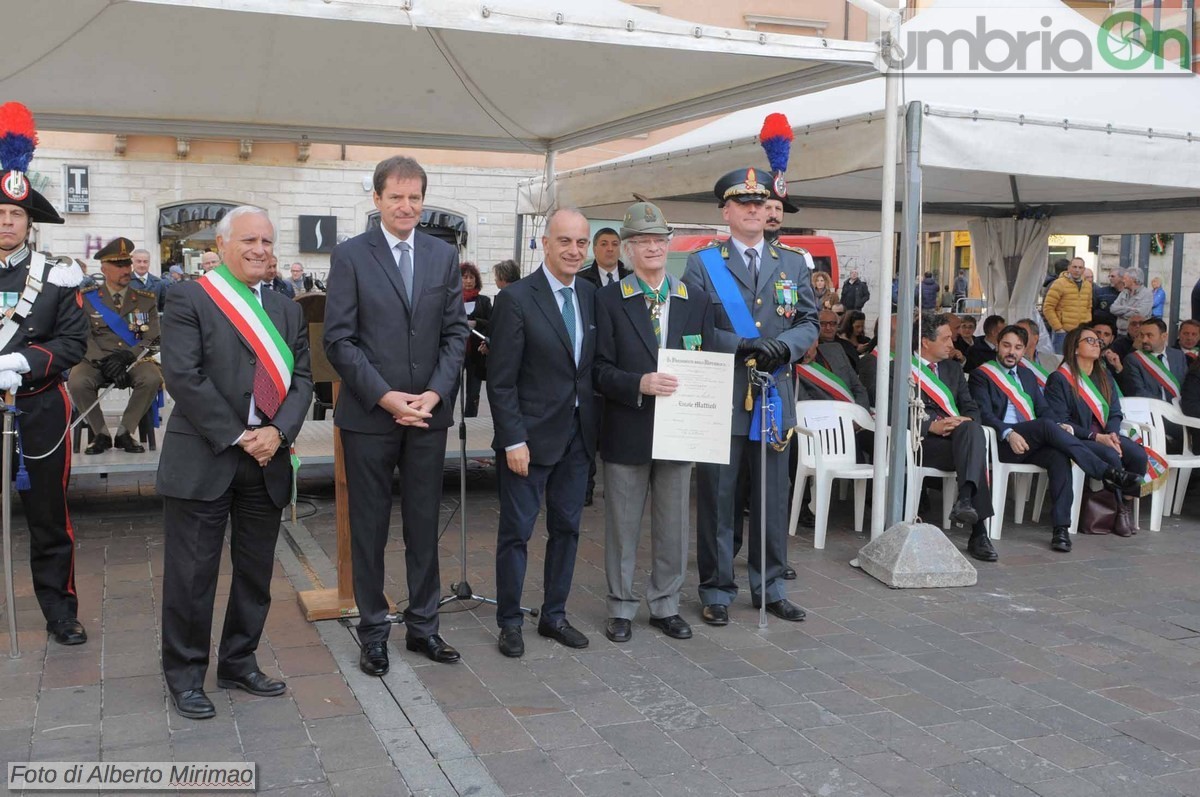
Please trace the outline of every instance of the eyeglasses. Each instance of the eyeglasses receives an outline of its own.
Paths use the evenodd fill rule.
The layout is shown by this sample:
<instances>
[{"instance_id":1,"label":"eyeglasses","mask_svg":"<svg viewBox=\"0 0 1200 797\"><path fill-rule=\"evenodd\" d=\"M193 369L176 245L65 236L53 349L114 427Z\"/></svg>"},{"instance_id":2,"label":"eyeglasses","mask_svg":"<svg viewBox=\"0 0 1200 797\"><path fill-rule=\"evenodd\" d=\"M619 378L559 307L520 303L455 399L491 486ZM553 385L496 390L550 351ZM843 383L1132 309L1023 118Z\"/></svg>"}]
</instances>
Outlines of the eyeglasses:
<instances>
[{"instance_id":1,"label":"eyeglasses","mask_svg":"<svg viewBox=\"0 0 1200 797\"><path fill-rule=\"evenodd\" d=\"M1092 345L1100 345L1101 341L1098 337L1081 337L1079 340L1080 343Z\"/></svg>"}]
</instances>

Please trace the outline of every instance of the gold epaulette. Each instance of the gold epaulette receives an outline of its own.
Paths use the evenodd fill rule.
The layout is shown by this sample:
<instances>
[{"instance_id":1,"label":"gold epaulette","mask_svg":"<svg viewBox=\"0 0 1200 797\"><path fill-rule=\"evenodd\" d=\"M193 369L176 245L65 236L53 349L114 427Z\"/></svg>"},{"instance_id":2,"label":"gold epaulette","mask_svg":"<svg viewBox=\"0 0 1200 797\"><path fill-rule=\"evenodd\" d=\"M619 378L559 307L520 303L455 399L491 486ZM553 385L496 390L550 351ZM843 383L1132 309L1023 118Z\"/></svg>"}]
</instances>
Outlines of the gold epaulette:
<instances>
[{"instance_id":1,"label":"gold epaulette","mask_svg":"<svg viewBox=\"0 0 1200 797\"><path fill-rule=\"evenodd\" d=\"M780 242L776 242L775 246L781 249L787 250L803 256L803 255L810 254L808 250L798 247L791 246Z\"/></svg>"},{"instance_id":2,"label":"gold epaulette","mask_svg":"<svg viewBox=\"0 0 1200 797\"><path fill-rule=\"evenodd\" d=\"M91 292L99 289L99 284L93 281L90 285L83 287L79 289L81 294Z\"/></svg>"}]
</instances>

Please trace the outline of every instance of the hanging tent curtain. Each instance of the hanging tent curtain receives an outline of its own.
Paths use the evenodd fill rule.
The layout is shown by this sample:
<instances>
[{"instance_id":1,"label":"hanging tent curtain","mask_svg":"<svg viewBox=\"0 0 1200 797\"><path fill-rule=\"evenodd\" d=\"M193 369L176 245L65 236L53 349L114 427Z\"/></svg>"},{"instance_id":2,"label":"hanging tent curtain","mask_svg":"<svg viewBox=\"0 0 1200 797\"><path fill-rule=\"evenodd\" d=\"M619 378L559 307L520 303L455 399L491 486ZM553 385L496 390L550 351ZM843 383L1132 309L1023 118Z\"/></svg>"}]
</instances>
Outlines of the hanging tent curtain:
<instances>
[{"instance_id":1,"label":"hanging tent curtain","mask_svg":"<svg viewBox=\"0 0 1200 797\"><path fill-rule=\"evenodd\" d=\"M981 279L992 311L1010 320L1034 315L1037 295L1046 274L1047 240L1050 228L1050 219L985 219L972 219L968 224L976 264L982 269Z\"/></svg>"}]
</instances>

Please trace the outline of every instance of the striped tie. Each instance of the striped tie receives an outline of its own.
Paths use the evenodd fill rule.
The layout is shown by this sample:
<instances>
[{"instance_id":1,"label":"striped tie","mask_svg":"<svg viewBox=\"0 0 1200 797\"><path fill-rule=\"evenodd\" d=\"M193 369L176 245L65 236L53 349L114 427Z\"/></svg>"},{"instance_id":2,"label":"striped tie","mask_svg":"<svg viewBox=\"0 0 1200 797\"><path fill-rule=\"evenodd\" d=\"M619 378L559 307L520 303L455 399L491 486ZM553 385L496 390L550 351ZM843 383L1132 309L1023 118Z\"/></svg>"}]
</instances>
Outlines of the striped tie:
<instances>
[{"instance_id":1,"label":"striped tie","mask_svg":"<svg viewBox=\"0 0 1200 797\"><path fill-rule=\"evenodd\" d=\"M270 377L260 357L256 358L253 385L253 395L256 411L266 420L273 419L282 403L282 399L277 386ZM259 293L255 290L255 296L261 300Z\"/></svg>"}]
</instances>

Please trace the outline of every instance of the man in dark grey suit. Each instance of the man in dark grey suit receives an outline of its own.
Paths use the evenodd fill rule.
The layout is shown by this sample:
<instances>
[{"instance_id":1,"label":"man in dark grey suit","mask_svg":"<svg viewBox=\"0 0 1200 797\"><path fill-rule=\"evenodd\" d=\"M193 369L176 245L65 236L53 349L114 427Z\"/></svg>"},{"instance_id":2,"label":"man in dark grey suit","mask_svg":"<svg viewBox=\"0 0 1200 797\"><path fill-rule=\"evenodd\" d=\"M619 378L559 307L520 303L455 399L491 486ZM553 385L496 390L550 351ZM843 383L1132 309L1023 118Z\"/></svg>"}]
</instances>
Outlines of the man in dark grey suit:
<instances>
[{"instance_id":1,"label":"man in dark grey suit","mask_svg":"<svg viewBox=\"0 0 1200 797\"><path fill-rule=\"evenodd\" d=\"M446 438L464 358L468 332L457 251L447 243L418 231L427 183L426 173L414 159L396 156L379 163L374 174L374 200L382 225L336 246L332 254L324 331L325 352L344 383L334 413L343 444L349 493L354 592L359 614L360 668L369 675L383 676L389 668L387 645L390 629L384 592L384 553L390 525L392 476L399 466L408 600L404 613L406 647L442 664L459 660L459 653L439 636L438 602L441 590L437 543L442 471Z\"/></svg>"},{"instance_id":2,"label":"man in dark grey suit","mask_svg":"<svg viewBox=\"0 0 1200 797\"><path fill-rule=\"evenodd\" d=\"M784 435L797 424L792 379L783 367L798 359L818 338L818 322L806 252L764 241L765 202L772 194L755 169L739 169L720 178L714 189L732 237L689 255L683 280L691 292L706 292L714 302L715 350L737 353L732 404L731 460L729 465L698 464L697 469L697 552L703 620L710 625L727 625L729 607L739 590L734 577L734 527L743 509L736 490L740 474L749 480L751 499L748 568L752 602L757 608L765 599L767 610L779 618L795 622L805 618L805 611L788 600L782 576L786 563L788 495L788 457L786 451L768 450L765 473L759 470L760 443L748 440L753 416L743 403L748 391L748 371L743 362L754 358L759 371L779 372L777 384L783 412L777 426ZM766 573L761 573L760 536L763 525L766 529ZM760 517L759 494L765 483L768 515ZM721 284L729 285L730 295L722 298Z\"/></svg>"},{"instance_id":3,"label":"man in dark grey suit","mask_svg":"<svg viewBox=\"0 0 1200 797\"><path fill-rule=\"evenodd\" d=\"M593 284L575 277L588 249L589 223L577 210L559 209L547 218L542 244L546 259L542 268L506 288L497 296L492 317L487 386L495 431L494 439L500 492L500 513L496 552L497 610L500 652L509 657L523 656L521 596L527 563L527 547L545 497L547 538L544 572L544 596L537 633L576 649L588 646L588 638L569 624L564 613L573 575L589 462L595 450L596 409L591 378L596 336Z\"/></svg>"},{"instance_id":4,"label":"man in dark grey suit","mask_svg":"<svg viewBox=\"0 0 1200 797\"><path fill-rule=\"evenodd\" d=\"M162 659L165 678L178 714L195 720L213 717L216 708L202 690L209 658L213 606L226 524L231 521L232 580L219 651L216 683L223 688L239 688L261 697L283 694L285 684L260 672L254 655L270 604L270 582L282 508L291 500L293 474L288 451L307 414L312 394L307 329L300 306L275 292L260 290L276 232L264 210L244 205L229 212L216 226L216 241L224 262L199 280L180 283L170 291L161 329L163 376L175 403L163 442L155 489L164 497L165 538L162 619Z\"/></svg>"},{"instance_id":5,"label":"man in dark grey suit","mask_svg":"<svg viewBox=\"0 0 1200 797\"><path fill-rule=\"evenodd\" d=\"M1120 384L1126 396L1160 399L1169 402L1180 396L1182 384L1188 369L1188 359L1181 350L1168 347L1167 325L1159 318L1150 318L1142 322L1139 331L1138 349L1124 358L1123 369L1120 376Z\"/></svg>"}]
</instances>

